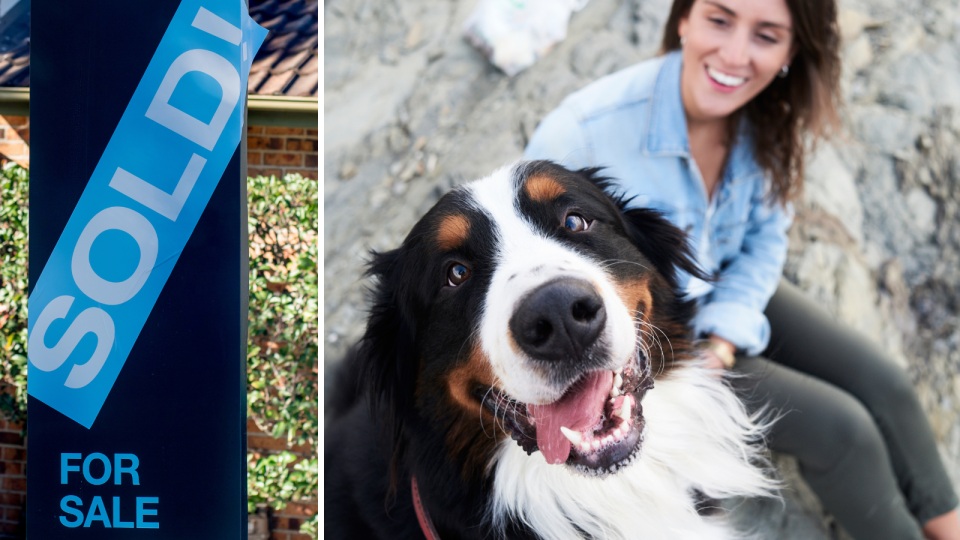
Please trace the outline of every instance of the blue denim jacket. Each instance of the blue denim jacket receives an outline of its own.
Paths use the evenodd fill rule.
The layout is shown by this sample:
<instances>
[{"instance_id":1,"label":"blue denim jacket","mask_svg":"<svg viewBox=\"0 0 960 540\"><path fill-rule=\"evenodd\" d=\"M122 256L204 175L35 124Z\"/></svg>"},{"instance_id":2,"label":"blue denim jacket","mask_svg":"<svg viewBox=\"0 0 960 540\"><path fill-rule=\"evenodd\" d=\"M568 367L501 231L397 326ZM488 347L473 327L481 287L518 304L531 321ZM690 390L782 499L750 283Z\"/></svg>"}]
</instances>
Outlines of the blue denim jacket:
<instances>
[{"instance_id":1,"label":"blue denim jacket","mask_svg":"<svg viewBox=\"0 0 960 540\"><path fill-rule=\"evenodd\" d=\"M524 159L551 159L571 169L604 165L604 174L617 179L622 191L633 199L630 205L660 210L673 223L688 232L698 263L705 272L720 278L712 285L682 273L681 284L690 296L699 298L700 309L694 321L694 335L718 334L749 354L760 354L769 342L770 326L763 312L778 284L787 252L787 231L792 219L792 210L768 201L769 180L755 161L748 131L742 130L711 201L699 171L690 155L685 116L680 93L681 54L676 51L638 64L602 78L567 97L560 106L542 120L524 152Z\"/></svg>"}]
</instances>

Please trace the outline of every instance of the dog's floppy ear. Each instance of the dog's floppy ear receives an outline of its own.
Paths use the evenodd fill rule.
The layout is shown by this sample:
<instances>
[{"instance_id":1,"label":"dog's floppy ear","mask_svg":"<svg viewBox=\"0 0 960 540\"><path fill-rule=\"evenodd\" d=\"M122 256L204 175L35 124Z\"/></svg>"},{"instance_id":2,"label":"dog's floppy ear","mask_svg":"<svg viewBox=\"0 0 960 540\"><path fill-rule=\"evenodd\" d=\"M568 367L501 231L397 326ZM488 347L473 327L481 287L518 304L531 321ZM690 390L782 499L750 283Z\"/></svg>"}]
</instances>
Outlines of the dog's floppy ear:
<instances>
[{"instance_id":1,"label":"dog's floppy ear","mask_svg":"<svg viewBox=\"0 0 960 540\"><path fill-rule=\"evenodd\" d=\"M373 290L373 301L358 357L361 384L370 401L370 410L380 425L384 443L391 453L391 493L395 488L399 463L403 452L401 435L405 419L413 408L413 396L417 373L415 349L415 318L404 309L402 283L402 248L385 252L374 252L366 274L378 280Z\"/></svg>"},{"instance_id":2,"label":"dog's floppy ear","mask_svg":"<svg viewBox=\"0 0 960 540\"><path fill-rule=\"evenodd\" d=\"M632 208L622 211L628 226L627 231L631 241L654 265L673 287L677 287L676 269L680 269L704 281L714 281L714 278L705 274L694 260L686 233L671 223L659 212L653 210L637 208Z\"/></svg>"},{"instance_id":3,"label":"dog's floppy ear","mask_svg":"<svg viewBox=\"0 0 960 540\"><path fill-rule=\"evenodd\" d=\"M657 270L668 282L672 287L677 288L676 270L679 269L705 281L714 281L714 278L705 274L696 263L685 232L680 229L664 218L662 213L653 210L638 208L628 208L631 199L626 198L618 189L614 179L600 175L603 167L584 168L576 172L586 178L603 191L622 212L628 236L633 244L653 263Z\"/></svg>"}]
</instances>

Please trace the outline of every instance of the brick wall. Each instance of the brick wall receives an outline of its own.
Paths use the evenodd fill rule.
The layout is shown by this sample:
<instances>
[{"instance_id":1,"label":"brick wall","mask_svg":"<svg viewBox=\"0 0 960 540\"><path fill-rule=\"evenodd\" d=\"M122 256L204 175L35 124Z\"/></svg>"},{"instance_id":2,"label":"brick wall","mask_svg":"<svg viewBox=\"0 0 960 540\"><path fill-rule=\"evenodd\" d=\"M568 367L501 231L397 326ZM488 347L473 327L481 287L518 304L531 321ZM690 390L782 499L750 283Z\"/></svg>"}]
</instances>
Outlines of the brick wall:
<instances>
[{"instance_id":1,"label":"brick wall","mask_svg":"<svg viewBox=\"0 0 960 540\"><path fill-rule=\"evenodd\" d=\"M23 538L25 534L24 524L21 520L26 494L26 448L22 433L23 428L21 424L10 423L0 418L0 538Z\"/></svg>"},{"instance_id":2,"label":"brick wall","mask_svg":"<svg viewBox=\"0 0 960 540\"><path fill-rule=\"evenodd\" d=\"M25 116L0 115L0 158L14 161L24 167L29 168L29 117Z\"/></svg>"},{"instance_id":3,"label":"brick wall","mask_svg":"<svg viewBox=\"0 0 960 540\"><path fill-rule=\"evenodd\" d=\"M285 127L248 126L248 134L247 145L248 175L252 177L259 175L281 177L286 174L297 173L304 177L318 179L318 129L291 128Z\"/></svg>"},{"instance_id":4,"label":"brick wall","mask_svg":"<svg viewBox=\"0 0 960 540\"><path fill-rule=\"evenodd\" d=\"M265 528L269 535L269 540L310 540L310 536L299 532L300 526L305 519L317 513L319 501L306 501L287 504L285 508L279 511L266 508L266 505L260 505L257 512L261 516L265 514L268 522ZM255 458L262 454L269 454L287 450L301 457L306 457L314 455L308 445L288 445L285 439L274 438L262 431L251 418L247 420L247 435L248 454L252 454ZM257 518L252 515L252 520Z\"/></svg>"}]
</instances>

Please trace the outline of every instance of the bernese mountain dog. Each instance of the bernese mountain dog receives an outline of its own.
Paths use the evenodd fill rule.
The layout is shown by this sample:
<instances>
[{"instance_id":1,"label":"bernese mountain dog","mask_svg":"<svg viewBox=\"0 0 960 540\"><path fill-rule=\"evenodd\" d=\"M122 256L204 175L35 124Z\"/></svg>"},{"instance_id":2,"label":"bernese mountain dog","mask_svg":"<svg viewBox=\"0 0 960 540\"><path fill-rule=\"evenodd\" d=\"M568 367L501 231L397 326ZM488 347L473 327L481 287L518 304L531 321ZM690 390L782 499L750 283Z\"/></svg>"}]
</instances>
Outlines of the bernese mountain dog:
<instances>
[{"instance_id":1,"label":"bernese mountain dog","mask_svg":"<svg viewBox=\"0 0 960 540\"><path fill-rule=\"evenodd\" d=\"M369 273L377 278L365 337L342 364L325 431L325 537L329 539L485 539L489 538L572 539L718 539L739 537L720 512L703 512L702 502L734 496L765 496L776 487L762 459L763 424L750 416L722 376L702 366L693 350L688 323L696 306L678 289L678 270L704 278L693 261L683 232L654 211L630 207L598 169L571 171L547 161L511 165L446 194L413 228L399 249L374 254Z\"/></svg>"}]
</instances>

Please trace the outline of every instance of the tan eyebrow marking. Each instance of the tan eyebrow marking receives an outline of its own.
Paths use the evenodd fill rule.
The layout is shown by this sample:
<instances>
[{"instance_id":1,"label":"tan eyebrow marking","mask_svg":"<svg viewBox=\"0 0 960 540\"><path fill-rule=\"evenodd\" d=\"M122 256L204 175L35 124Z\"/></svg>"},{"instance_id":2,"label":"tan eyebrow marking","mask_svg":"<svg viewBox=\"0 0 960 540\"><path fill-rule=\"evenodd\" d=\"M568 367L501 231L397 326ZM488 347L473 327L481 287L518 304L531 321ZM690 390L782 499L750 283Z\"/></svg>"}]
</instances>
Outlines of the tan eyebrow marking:
<instances>
[{"instance_id":1,"label":"tan eyebrow marking","mask_svg":"<svg viewBox=\"0 0 960 540\"><path fill-rule=\"evenodd\" d=\"M527 193L531 199L537 202L543 202L555 199L565 192L563 186L554 178L544 175L539 175L531 177L527 180L525 188Z\"/></svg>"},{"instance_id":2,"label":"tan eyebrow marking","mask_svg":"<svg viewBox=\"0 0 960 540\"><path fill-rule=\"evenodd\" d=\"M458 248L465 242L468 237L470 229L470 223L464 216L457 214L445 216L440 224L437 233L436 242L439 248L443 250L452 250Z\"/></svg>"}]
</instances>

